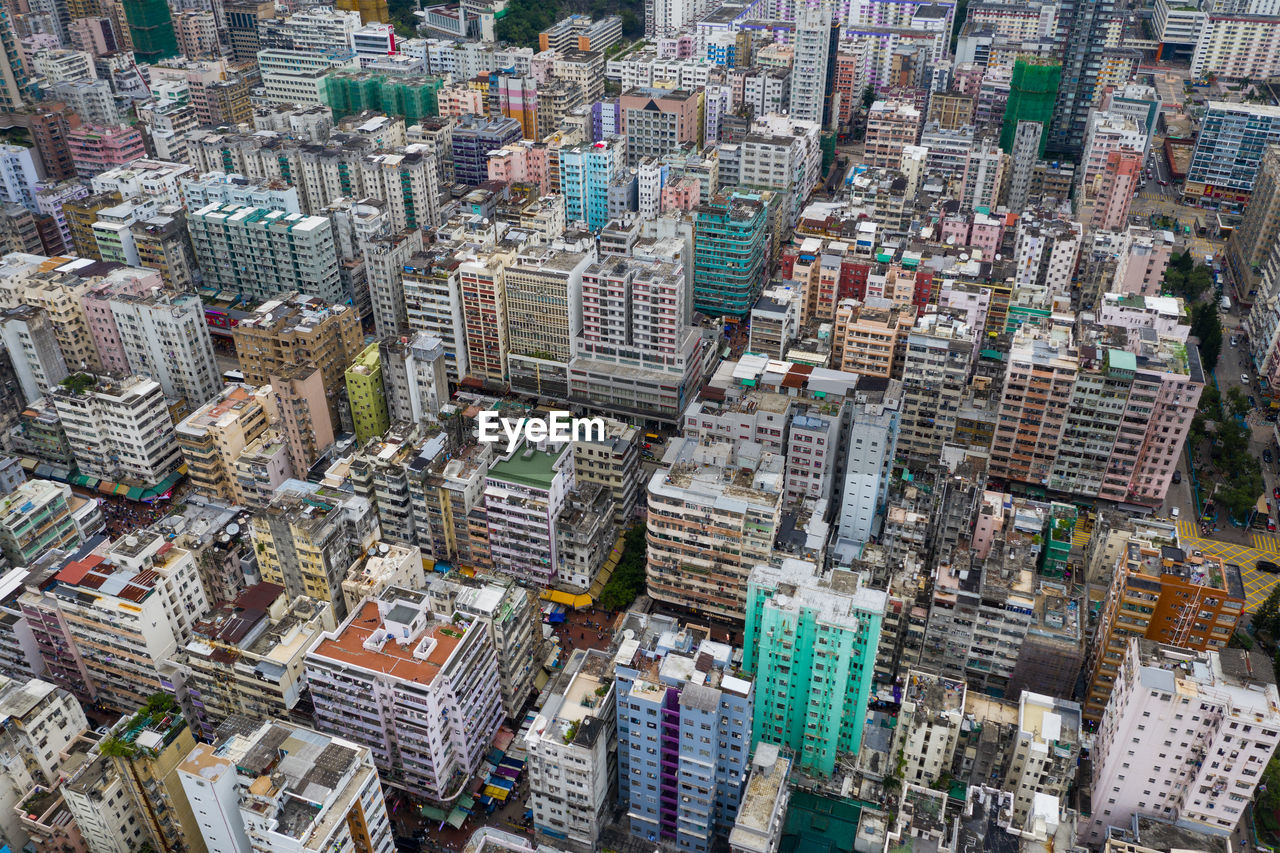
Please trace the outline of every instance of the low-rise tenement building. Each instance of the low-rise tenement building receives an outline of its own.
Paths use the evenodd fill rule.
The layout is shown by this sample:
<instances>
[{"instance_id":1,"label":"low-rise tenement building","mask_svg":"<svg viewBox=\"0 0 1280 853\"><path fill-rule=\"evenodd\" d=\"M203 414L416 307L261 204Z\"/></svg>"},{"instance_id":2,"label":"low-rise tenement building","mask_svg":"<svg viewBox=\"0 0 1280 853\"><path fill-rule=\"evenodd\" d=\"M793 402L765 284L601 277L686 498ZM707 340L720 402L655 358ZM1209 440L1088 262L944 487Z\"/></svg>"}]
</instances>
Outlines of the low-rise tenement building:
<instances>
[{"instance_id":1,"label":"low-rise tenement building","mask_svg":"<svg viewBox=\"0 0 1280 853\"><path fill-rule=\"evenodd\" d=\"M1280 699L1273 669L1264 656L1242 650L1194 651L1130 636L1126 642L1121 668L1092 750L1092 819L1080 825L1080 841L1090 844L1102 844L1109 826L1128 827L1135 816L1150 816L1219 836L1233 836L1280 740Z\"/></svg>"},{"instance_id":2,"label":"low-rise tenement building","mask_svg":"<svg viewBox=\"0 0 1280 853\"><path fill-rule=\"evenodd\" d=\"M322 853L339 850L362 850L371 853L393 853L395 833L386 809L384 796L370 750L355 742L275 719L251 726L242 721L215 744L198 743L177 768L180 782L197 817L199 829L211 850L228 853Z\"/></svg>"},{"instance_id":3,"label":"low-rise tenement building","mask_svg":"<svg viewBox=\"0 0 1280 853\"><path fill-rule=\"evenodd\" d=\"M614 802L617 744L612 657L596 649L575 649L524 739L528 753L529 791L536 839L578 853L590 853L601 848L601 835Z\"/></svg>"},{"instance_id":4,"label":"low-rise tenement building","mask_svg":"<svg viewBox=\"0 0 1280 853\"><path fill-rule=\"evenodd\" d=\"M314 702L316 726L324 731L341 732L369 748L386 784L432 802L451 804L462 794L485 756L503 717L497 652L488 632L478 619L455 612L442 618L433 612L428 593L391 586L376 599L366 599L336 631L326 632L306 656L306 678Z\"/></svg>"}]
</instances>

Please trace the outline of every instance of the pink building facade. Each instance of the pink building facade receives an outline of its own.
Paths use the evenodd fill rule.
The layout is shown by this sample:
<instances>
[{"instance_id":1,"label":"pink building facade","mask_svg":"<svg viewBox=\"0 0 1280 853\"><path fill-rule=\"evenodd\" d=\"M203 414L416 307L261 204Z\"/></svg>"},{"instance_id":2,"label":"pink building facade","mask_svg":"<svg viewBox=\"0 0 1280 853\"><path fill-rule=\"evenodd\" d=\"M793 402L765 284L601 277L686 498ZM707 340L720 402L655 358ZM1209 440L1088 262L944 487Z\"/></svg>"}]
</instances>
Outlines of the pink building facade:
<instances>
[{"instance_id":1,"label":"pink building facade","mask_svg":"<svg viewBox=\"0 0 1280 853\"><path fill-rule=\"evenodd\" d=\"M68 133L68 145L78 177L88 179L112 168L127 165L146 156L142 133L135 128L123 126L107 127L92 125L83 125Z\"/></svg>"},{"instance_id":2,"label":"pink building facade","mask_svg":"<svg viewBox=\"0 0 1280 853\"><path fill-rule=\"evenodd\" d=\"M701 183L695 178L682 178L662 188L660 206L663 213L671 211L691 211L699 204L701 193Z\"/></svg>"},{"instance_id":3,"label":"pink building facade","mask_svg":"<svg viewBox=\"0 0 1280 853\"><path fill-rule=\"evenodd\" d=\"M160 272L136 268L125 268L115 270L90 288L81 299L85 313L88 327L106 372L126 374L130 369L129 361L123 347L111 304L113 298L123 296L141 296L155 288L163 288L164 282Z\"/></svg>"},{"instance_id":4,"label":"pink building facade","mask_svg":"<svg viewBox=\"0 0 1280 853\"><path fill-rule=\"evenodd\" d=\"M1125 150L1109 152L1102 171L1095 180L1094 185L1096 189L1090 222L1093 228L1100 230L1121 230L1125 225L1133 197L1140 183L1143 159L1141 153Z\"/></svg>"}]
</instances>

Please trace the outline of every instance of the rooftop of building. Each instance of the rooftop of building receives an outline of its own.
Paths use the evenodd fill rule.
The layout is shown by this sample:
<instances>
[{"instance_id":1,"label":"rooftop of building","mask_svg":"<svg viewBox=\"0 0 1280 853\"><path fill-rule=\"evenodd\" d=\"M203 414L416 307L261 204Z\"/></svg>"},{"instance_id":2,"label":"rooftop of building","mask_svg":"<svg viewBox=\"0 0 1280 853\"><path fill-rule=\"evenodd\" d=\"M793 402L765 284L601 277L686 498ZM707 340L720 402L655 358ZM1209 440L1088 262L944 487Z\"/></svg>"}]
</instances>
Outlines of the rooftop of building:
<instances>
[{"instance_id":1,"label":"rooftop of building","mask_svg":"<svg viewBox=\"0 0 1280 853\"><path fill-rule=\"evenodd\" d=\"M761 743L756 746L752 762L752 769L733 828L730 832L729 840L731 848L764 851L765 847L756 848L758 836L768 836L770 828L777 815L780 803L786 793L791 760L782 754L776 745Z\"/></svg>"},{"instance_id":2,"label":"rooftop of building","mask_svg":"<svg viewBox=\"0 0 1280 853\"><path fill-rule=\"evenodd\" d=\"M253 410L256 404L261 409L252 386L237 383L226 387L217 397L202 406L178 424L176 429L178 433L203 434L213 427L225 428Z\"/></svg>"},{"instance_id":3,"label":"rooftop of building","mask_svg":"<svg viewBox=\"0 0 1280 853\"><path fill-rule=\"evenodd\" d=\"M239 775L248 779L241 797L242 808L275 819L275 831L299 840L310 834L317 822L345 818L345 810L328 808L342 791L342 784L360 765L361 750L355 744L308 729L277 721L258 724L241 718L233 718L223 730L236 726L240 728L213 748L201 743L182 766L184 770L206 778L215 779L220 763L230 761Z\"/></svg>"},{"instance_id":4,"label":"rooftop of building","mask_svg":"<svg viewBox=\"0 0 1280 853\"><path fill-rule=\"evenodd\" d=\"M863 587L861 576L845 571L835 570L823 575L811 561L786 558L778 566L760 565L752 570L749 580L750 586L775 590L770 602L771 607L798 613L806 610L812 612L817 619L826 623L852 627L862 613L883 614L887 604L887 592Z\"/></svg>"},{"instance_id":5,"label":"rooftop of building","mask_svg":"<svg viewBox=\"0 0 1280 853\"><path fill-rule=\"evenodd\" d=\"M1019 731L1030 734L1040 741L1068 746L1079 745L1082 714L1080 704L1071 701L1038 694L1023 690L1019 704Z\"/></svg>"},{"instance_id":6,"label":"rooftop of building","mask_svg":"<svg viewBox=\"0 0 1280 853\"><path fill-rule=\"evenodd\" d=\"M544 451L527 445L523 445L508 457L492 464L488 472L489 479L516 483L535 488L546 490L550 488L558 472L560 459L567 451L568 445L554 452Z\"/></svg>"},{"instance_id":7,"label":"rooftop of building","mask_svg":"<svg viewBox=\"0 0 1280 853\"><path fill-rule=\"evenodd\" d=\"M1162 821L1150 817L1136 816L1134 822L1137 837L1132 840L1144 847L1155 850L1199 851L1199 853L1227 853L1234 847L1226 836L1197 831L1193 829ZM1117 828L1112 827L1113 835Z\"/></svg>"},{"instance_id":8,"label":"rooftop of building","mask_svg":"<svg viewBox=\"0 0 1280 853\"><path fill-rule=\"evenodd\" d=\"M964 682L913 669L908 672L908 676L903 695L903 703L912 702L917 710L932 714L955 714L962 711L965 703L966 689Z\"/></svg>"},{"instance_id":9,"label":"rooftop of building","mask_svg":"<svg viewBox=\"0 0 1280 853\"><path fill-rule=\"evenodd\" d=\"M613 658L604 652L592 649L579 649L573 651L557 686L537 717L529 735L531 739L558 740L564 744L591 749L609 724L601 716L613 687Z\"/></svg>"},{"instance_id":10,"label":"rooftop of building","mask_svg":"<svg viewBox=\"0 0 1280 853\"><path fill-rule=\"evenodd\" d=\"M1143 541L1131 539L1126 546L1126 558L1129 569L1153 578L1169 579L1185 583L1223 591L1233 598L1241 599L1245 598L1245 589L1239 567L1225 563L1216 557L1196 554L1172 545L1153 545Z\"/></svg>"},{"instance_id":11,"label":"rooftop of building","mask_svg":"<svg viewBox=\"0 0 1280 853\"><path fill-rule=\"evenodd\" d=\"M426 604L426 594L391 586L377 599L367 599L337 631L326 635L309 654L339 662L396 679L430 685L449 661L472 624L462 618L446 621L434 617Z\"/></svg>"},{"instance_id":12,"label":"rooftop of building","mask_svg":"<svg viewBox=\"0 0 1280 853\"><path fill-rule=\"evenodd\" d=\"M1169 694L1181 693L1227 704L1230 713L1253 716L1256 720L1274 725L1280 722L1280 695L1277 691L1275 671L1263 653L1238 649L1223 649L1218 652L1198 652L1141 639L1136 641L1138 646L1139 680L1147 688Z\"/></svg>"}]
</instances>

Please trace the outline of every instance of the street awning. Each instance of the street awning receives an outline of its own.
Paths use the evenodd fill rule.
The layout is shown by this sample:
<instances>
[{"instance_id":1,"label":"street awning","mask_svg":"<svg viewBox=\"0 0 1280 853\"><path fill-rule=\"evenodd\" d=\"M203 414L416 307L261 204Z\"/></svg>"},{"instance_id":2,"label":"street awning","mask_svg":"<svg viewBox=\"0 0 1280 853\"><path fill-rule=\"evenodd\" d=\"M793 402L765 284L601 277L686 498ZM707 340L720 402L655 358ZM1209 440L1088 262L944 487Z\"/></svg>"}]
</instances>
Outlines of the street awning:
<instances>
[{"instance_id":1,"label":"street awning","mask_svg":"<svg viewBox=\"0 0 1280 853\"><path fill-rule=\"evenodd\" d=\"M132 487L127 490L126 495L127 499L134 501L140 500L144 491L140 488Z\"/></svg>"},{"instance_id":2,"label":"street awning","mask_svg":"<svg viewBox=\"0 0 1280 853\"><path fill-rule=\"evenodd\" d=\"M102 480L98 486L98 490L104 494L109 495L114 495L117 484L113 482Z\"/></svg>"},{"instance_id":3,"label":"street awning","mask_svg":"<svg viewBox=\"0 0 1280 853\"><path fill-rule=\"evenodd\" d=\"M541 599L576 609L586 608L592 606L592 597L588 594L575 594L557 590L542 590Z\"/></svg>"}]
</instances>

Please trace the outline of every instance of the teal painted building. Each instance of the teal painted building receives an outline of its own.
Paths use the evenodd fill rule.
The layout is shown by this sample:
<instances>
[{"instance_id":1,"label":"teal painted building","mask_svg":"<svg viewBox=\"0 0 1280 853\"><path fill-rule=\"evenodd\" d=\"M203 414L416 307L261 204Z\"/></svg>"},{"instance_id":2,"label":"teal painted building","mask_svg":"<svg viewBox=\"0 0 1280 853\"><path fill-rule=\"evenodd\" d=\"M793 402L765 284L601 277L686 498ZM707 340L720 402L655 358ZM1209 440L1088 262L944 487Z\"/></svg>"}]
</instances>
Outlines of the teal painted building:
<instances>
[{"instance_id":1,"label":"teal painted building","mask_svg":"<svg viewBox=\"0 0 1280 853\"><path fill-rule=\"evenodd\" d=\"M799 769L809 774L832 775L838 755L859 753L886 603L886 593L861 587L861 576L839 569L820 579L813 563L787 558L780 567L758 566L749 577L746 606L743 669L756 682L751 746L763 742L791 748Z\"/></svg>"},{"instance_id":2,"label":"teal painted building","mask_svg":"<svg viewBox=\"0 0 1280 853\"><path fill-rule=\"evenodd\" d=\"M746 317L760 292L766 270L769 244L768 205L759 194L735 193L719 194L696 209L694 244L694 308L712 318L727 316L739 319Z\"/></svg>"}]
</instances>

